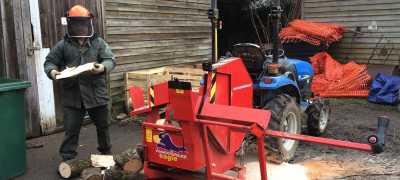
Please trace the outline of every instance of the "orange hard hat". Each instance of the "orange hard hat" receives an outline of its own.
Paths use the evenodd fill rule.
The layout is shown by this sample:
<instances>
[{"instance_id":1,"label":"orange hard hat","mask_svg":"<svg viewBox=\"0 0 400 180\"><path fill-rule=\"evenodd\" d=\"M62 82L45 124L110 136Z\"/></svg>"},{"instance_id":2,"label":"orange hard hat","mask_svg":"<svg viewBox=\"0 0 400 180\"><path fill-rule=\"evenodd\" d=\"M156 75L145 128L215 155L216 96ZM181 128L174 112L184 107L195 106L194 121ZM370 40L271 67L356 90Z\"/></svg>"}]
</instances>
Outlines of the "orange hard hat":
<instances>
[{"instance_id":1,"label":"orange hard hat","mask_svg":"<svg viewBox=\"0 0 400 180\"><path fill-rule=\"evenodd\" d=\"M67 14L67 17L92 17L92 15L88 9L80 5L76 5L71 8L70 9Z\"/></svg>"}]
</instances>

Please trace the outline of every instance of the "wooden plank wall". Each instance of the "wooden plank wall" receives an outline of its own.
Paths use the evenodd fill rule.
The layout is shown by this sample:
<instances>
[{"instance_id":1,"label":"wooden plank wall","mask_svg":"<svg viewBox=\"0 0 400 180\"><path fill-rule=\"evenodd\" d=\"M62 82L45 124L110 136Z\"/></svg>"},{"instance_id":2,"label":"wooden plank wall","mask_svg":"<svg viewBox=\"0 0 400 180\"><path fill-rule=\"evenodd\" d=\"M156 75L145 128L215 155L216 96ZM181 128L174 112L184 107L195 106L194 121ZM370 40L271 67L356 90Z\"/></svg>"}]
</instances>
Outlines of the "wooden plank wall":
<instances>
[{"instance_id":1,"label":"wooden plank wall","mask_svg":"<svg viewBox=\"0 0 400 180\"><path fill-rule=\"evenodd\" d=\"M400 64L400 0L381 0L377 1L367 0L304 0L304 11L303 13L304 19L326 22L340 23L346 25L348 29L354 31L359 28L361 34L348 31L344 35L344 39L332 49L332 54L337 58L345 61L354 60L361 63L382 64ZM368 27L375 21L379 30L368 30Z\"/></svg>"},{"instance_id":2,"label":"wooden plank wall","mask_svg":"<svg viewBox=\"0 0 400 180\"><path fill-rule=\"evenodd\" d=\"M205 61L210 59L211 50L210 29L210 23L207 16L207 11L210 6L210 0L132 0L128 1L120 0L104 0L106 32L107 42L109 43L117 57L117 66L110 78L111 93L113 102L113 110L114 114L122 112L124 106L123 95L125 90L123 83L123 74L129 71L189 62Z\"/></svg>"}]
</instances>

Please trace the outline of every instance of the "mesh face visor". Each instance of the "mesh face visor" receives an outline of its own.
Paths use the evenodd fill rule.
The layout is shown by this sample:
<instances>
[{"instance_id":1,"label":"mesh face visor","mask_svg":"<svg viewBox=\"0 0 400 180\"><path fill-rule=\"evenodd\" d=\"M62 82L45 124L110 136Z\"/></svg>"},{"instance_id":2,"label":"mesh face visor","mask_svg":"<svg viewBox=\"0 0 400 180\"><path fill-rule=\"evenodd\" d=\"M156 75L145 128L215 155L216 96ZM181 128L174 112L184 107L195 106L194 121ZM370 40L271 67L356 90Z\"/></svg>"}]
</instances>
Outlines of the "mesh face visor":
<instances>
[{"instance_id":1,"label":"mesh face visor","mask_svg":"<svg viewBox=\"0 0 400 180\"><path fill-rule=\"evenodd\" d=\"M69 19L68 17L67 33L69 37L76 38L89 38L93 36L94 35L94 31L92 18L84 17L70 17Z\"/></svg>"}]
</instances>

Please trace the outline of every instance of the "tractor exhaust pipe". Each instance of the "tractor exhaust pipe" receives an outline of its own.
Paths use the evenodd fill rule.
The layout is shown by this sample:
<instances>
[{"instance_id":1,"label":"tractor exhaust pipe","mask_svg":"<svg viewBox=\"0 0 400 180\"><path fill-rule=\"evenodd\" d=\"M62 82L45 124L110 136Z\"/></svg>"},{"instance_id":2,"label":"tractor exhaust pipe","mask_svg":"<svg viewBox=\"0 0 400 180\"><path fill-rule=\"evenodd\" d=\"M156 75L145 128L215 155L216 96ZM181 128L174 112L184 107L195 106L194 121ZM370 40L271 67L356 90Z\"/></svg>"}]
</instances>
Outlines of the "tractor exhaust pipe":
<instances>
[{"instance_id":1,"label":"tractor exhaust pipe","mask_svg":"<svg viewBox=\"0 0 400 180\"><path fill-rule=\"evenodd\" d=\"M278 32L279 34L281 14L283 12L280 5L280 0L272 0L271 3L271 10L269 16L271 17L272 21L272 40L273 50L272 48L273 63L278 63L279 56L278 53L280 45L279 37Z\"/></svg>"},{"instance_id":2,"label":"tractor exhaust pipe","mask_svg":"<svg viewBox=\"0 0 400 180\"><path fill-rule=\"evenodd\" d=\"M211 63L213 64L217 62L218 58L218 27L219 11L217 5L217 0L211 0L211 7L208 11L208 18L210 19L211 23L211 28L212 48L212 58Z\"/></svg>"}]
</instances>

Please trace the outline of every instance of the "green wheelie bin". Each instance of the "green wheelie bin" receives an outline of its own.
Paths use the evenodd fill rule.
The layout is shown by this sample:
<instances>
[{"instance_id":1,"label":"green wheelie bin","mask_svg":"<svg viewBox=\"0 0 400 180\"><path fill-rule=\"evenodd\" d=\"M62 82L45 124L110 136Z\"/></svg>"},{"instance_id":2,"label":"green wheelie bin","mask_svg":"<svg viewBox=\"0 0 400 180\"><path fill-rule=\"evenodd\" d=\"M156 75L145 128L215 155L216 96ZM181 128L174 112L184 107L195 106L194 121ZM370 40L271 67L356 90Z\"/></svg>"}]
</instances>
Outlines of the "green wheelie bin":
<instances>
[{"instance_id":1,"label":"green wheelie bin","mask_svg":"<svg viewBox=\"0 0 400 180\"><path fill-rule=\"evenodd\" d=\"M26 170L26 145L25 138L26 140L25 125L25 101L24 99L25 89L31 86L30 82L17 80L5 79L0 79L0 180L6 180L24 174Z\"/></svg>"}]
</instances>

